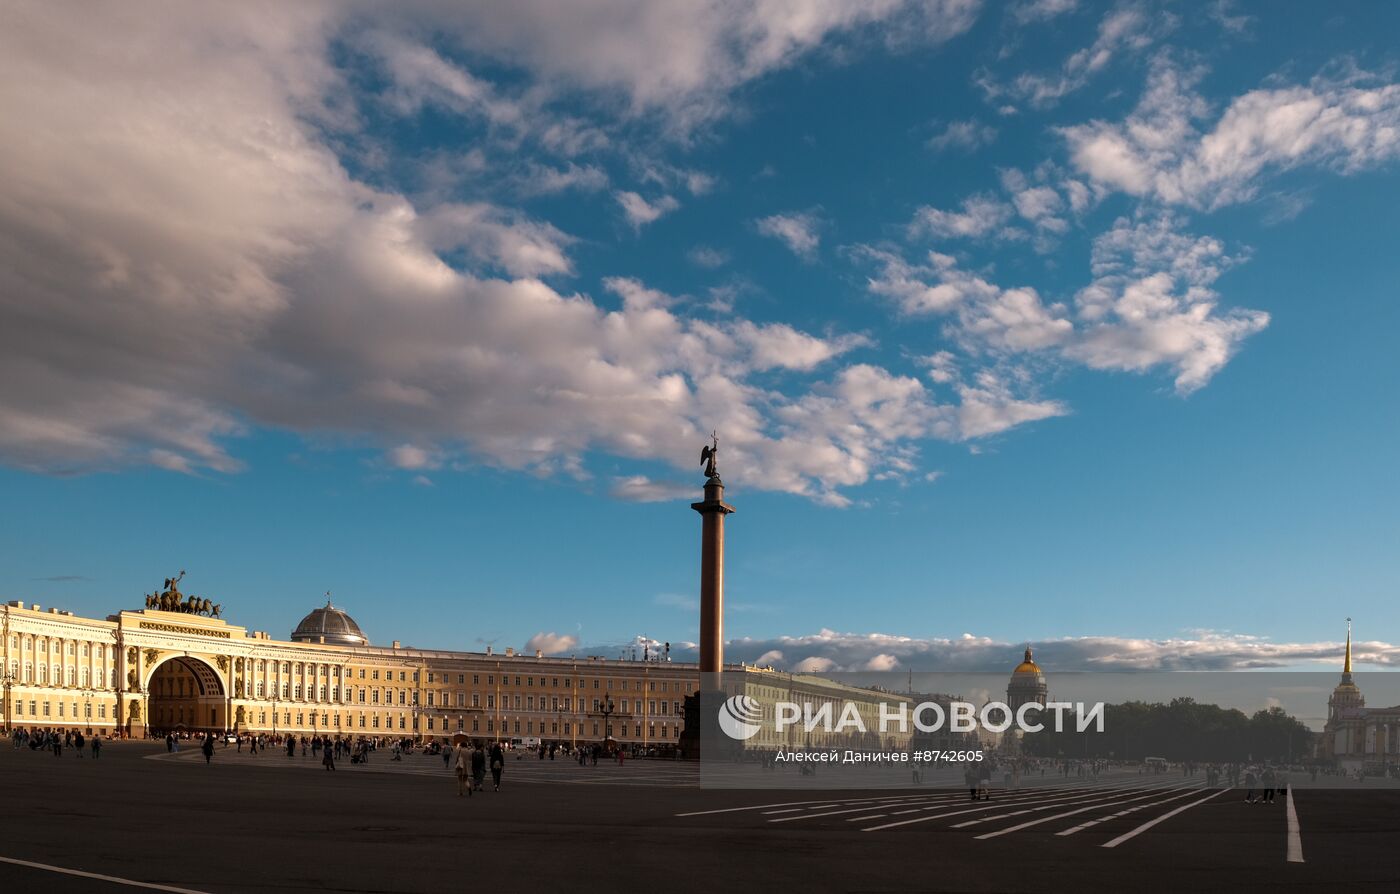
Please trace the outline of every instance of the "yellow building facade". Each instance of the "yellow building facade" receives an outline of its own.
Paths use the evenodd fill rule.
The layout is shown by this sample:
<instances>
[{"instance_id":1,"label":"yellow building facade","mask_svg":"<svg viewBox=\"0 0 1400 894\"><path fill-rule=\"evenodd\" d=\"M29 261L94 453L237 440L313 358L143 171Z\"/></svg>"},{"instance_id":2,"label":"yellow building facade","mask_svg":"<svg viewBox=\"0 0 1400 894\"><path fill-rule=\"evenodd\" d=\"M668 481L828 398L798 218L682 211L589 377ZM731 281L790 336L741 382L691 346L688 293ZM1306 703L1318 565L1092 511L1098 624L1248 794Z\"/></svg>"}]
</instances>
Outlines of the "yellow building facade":
<instances>
[{"instance_id":1,"label":"yellow building facade","mask_svg":"<svg viewBox=\"0 0 1400 894\"><path fill-rule=\"evenodd\" d=\"M698 687L697 666L678 662L546 657L538 654L442 651L370 645L347 615L328 605L309 614L289 641L202 614L157 608L123 611L100 621L13 600L0 608L3 641L4 727L70 730L136 737L182 730L428 738L463 733L484 739L533 739L566 744L595 744L610 737L621 745L668 748L680 741L684 698Z\"/></svg>"}]
</instances>

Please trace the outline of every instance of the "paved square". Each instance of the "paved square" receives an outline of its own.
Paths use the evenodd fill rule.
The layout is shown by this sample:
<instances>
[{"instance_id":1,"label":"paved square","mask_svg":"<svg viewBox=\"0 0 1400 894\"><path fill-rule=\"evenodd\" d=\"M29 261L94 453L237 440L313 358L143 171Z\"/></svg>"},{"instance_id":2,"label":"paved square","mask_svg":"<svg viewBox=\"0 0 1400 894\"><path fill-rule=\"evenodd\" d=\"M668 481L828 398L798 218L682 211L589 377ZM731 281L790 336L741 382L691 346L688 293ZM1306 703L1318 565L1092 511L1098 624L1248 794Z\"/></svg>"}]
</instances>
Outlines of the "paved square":
<instances>
[{"instance_id":1,"label":"paved square","mask_svg":"<svg viewBox=\"0 0 1400 894\"><path fill-rule=\"evenodd\" d=\"M1271 805L1245 804L1239 791L1202 788L1198 780L1120 774L1092 780L1032 780L1016 791L993 789L991 801L970 801L965 790L942 787L861 792L823 790L818 776L807 791L700 790L693 764L643 761L584 767L565 761L509 761L502 790L460 799L441 759L413 754L393 763L381 751L366 768L342 763L333 774L308 759L269 751L255 757L220 748L209 767L195 750L170 756L154 743L115 743L97 761L25 751L0 750L0 787L6 795L0 883L4 890L84 891L163 890L206 892L431 892L480 888L542 891L619 890L707 891L731 885L741 889L835 891L1173 890L1242 889L1310 885L1319 890L1392 890L1400 872L1400 793L1393 790L1302 790Z\"/></svg>"}]
</instances>

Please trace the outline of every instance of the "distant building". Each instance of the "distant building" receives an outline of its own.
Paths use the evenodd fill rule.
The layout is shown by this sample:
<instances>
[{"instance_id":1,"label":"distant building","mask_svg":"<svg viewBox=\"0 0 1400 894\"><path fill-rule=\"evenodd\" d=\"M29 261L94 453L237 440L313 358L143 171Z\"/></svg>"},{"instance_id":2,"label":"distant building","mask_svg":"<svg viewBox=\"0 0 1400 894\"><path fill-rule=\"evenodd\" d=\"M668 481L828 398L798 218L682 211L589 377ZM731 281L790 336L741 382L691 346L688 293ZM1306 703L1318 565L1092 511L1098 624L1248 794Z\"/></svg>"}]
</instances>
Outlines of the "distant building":
<instances>
[{"instance_id":1,"label":"distant building","mask_svg":"<svg viewBox=\"0 0 1400 894\"><path fill-rule=\"evenodd\" d=\"M1044 673L1033 658L1032 648L1026 647L1023 660L1013 671L1008 683L1006 703L1012 712L1014 722L1016 711L1023 705L1033 703L1045 707L1048 696L1048 686ZM1022 732L1014 725L1002 736L1001 741L1008 751L1019 751Z\"/></svg>"},{"instance_id":2,"label":"distant building","mask_svg":"<svg viewBox=\"0 0 1400 894\"><path fill-rule=\"evenodd\" d=\"M1007 704L1014 712L1024 704L1035 703L1043 707L1047 703L1048 687L1044 673L1034 660L1031 648L1028 646L1024 653L1024 659L1012 672L1007 689Z\"/></svg>"},{"instance_id":3,"label":"distant building","mask_svg":"<svg viewBox=\"0 0 1400 894\"><path fill-rule=\"evenodd\" d=\"M1342 768L1350 770L1363 769L1369 772L1388 772L1388 768L1400 762L1400 706L1384 708L1366 708L1364 696L1352 678L1352 656L1350 618L1348 624L1343 673L1328 702L1328 717L1322 738L1322 756L1333 760Z\"/></svg>"},{"instance_id":4,"label":"distant building","mask_svg":"<svg viewBox=\"0 0 1400 894\"><path fill-rule=\"evenodd\" d=\"M373 645L349 614L327 603L303 617L287 642L204 614L153 608L120 612L100 620L13 600L0 608L0 680L3 684L3 728L78 730L139 737L171 731L225 731L311 735L436 737L461 732L484 739L535 738L566 744L595 744L610 738L625 746L672 748L681 738L684 698L698 689L697 664L557 657L535 654L449 651ZM181 596L174 587L161 596Z\"/></svg>"},{"instance_id":5,"label":"distant building","mask_svg":"<svg viewBox=\"0 0 1400 894\"><path fill-rule=\"evenodd\" d=\"M902 709L908 714L915 701L908 695L856 686L814 675L743 666L741 670L725 669L724 688L729 695L746 695L756 700L761 708L763 725L758 733L737 747L743 750L800 750L808 748L844 748L878 750L906 750L911 740L912 721L907 729L901 731L893 721L884 732L880 733L880 713L882 705L892 712ZM825 730L821 724L808 732L802 722L793 723L780 732L775 728L775 705L780 702L794 703L808 707L815 714L826 709L838 720L849 705L854 705L866 732L848 729L838 732Z\"/></svg>"}]
</instances>

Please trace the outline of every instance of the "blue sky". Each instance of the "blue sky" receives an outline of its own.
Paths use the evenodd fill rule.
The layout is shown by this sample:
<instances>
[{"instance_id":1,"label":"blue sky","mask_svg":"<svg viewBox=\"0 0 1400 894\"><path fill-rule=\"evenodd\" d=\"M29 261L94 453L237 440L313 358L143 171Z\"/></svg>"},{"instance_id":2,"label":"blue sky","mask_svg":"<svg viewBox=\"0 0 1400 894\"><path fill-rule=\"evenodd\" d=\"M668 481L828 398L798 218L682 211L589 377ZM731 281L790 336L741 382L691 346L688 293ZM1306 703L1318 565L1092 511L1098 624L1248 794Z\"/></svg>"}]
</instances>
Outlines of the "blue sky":
<instances>
[{"instance_id":1,"label":"blue sky","mask_svg":"<svg viewBox=\"0 0 1400 894\"><path fill-rule=\"evenodd\" d=\"M1396 10L1378 4L1274 5L866 0L847 4L539 3L409 3L388 17L373 5L312 3L154 17L123 7L77 22L39 4L18 15L0 64L0 260L0 594L99 615L128 606L182 567L190 590L225 604L231 621L283 636L329 589L378 642L615 654L637 636L682 644L696 637L698 447L719 428L731 516L728 574L730 657L815 670L998 665L1030 641L1064 667L1293 667L1335 656L1345 615L1356 617L1363 661L1397 663L1397 436L1400 124Z\"/></svg>"}]
</instances>

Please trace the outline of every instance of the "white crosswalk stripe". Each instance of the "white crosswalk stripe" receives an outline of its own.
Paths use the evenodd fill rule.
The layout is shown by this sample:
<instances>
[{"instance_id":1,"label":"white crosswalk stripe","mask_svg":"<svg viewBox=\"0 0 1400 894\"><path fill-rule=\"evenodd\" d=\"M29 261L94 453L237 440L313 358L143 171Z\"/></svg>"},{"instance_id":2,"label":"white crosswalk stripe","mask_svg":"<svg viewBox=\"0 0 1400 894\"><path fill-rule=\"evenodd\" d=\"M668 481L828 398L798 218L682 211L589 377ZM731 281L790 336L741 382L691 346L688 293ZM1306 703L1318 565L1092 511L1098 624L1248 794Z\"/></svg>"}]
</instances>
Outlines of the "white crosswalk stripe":
<instances>
[{"instance_id":1,"label":"white crosswalk stripe","mask_svg":"<svg viewBox=\"0 0 1400 894\"><path fill-rule=\"evenodd\" d=\"M980 840L992 838L1085 812L1102 809L1105 801L1116 803L1128 803L1156 796L1164 792L1154 791L1147 794L1121 800L1115 799L1100 799L1087 805L1056 814L1031 820L1006 828L975 836ZM1048 808L1042 807L1034 810L1042 810Z\"/></svg>"},{"instance_id":2,"label":"white crosswalk stripe","mask_svg":"<svg viewBox=\"0 0 1400 894\"><path fill-rule=\"evenodd\" d=\"M748 813L756 821L787 828L848 828L868 833L936 827L968 831L970 840L987 840L1015 834L1051 834L1056 838L1069 838L1100 830L1109 841L1097 840L1101 847L1115 847L1192 808L1225 793L1229 789L1207 790L1199 779L1117 774L1103 779L1055 780L1053 784L995 791L991 800L971 799L966 788L941 788L878 796L858 796L773 802L686 813L677 816L724 815L739 818ZM1147 820L1123 833L1124 824L1139 818Z\"/></svg>"}]
</instances>

